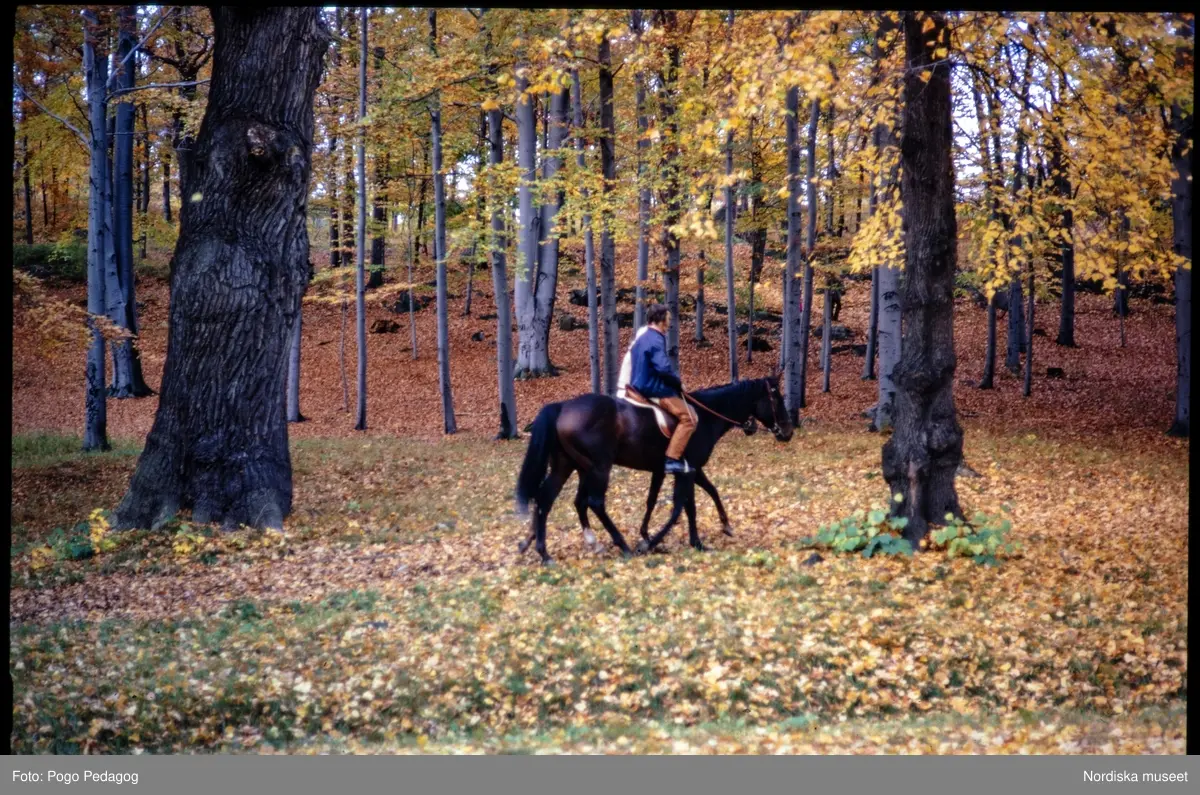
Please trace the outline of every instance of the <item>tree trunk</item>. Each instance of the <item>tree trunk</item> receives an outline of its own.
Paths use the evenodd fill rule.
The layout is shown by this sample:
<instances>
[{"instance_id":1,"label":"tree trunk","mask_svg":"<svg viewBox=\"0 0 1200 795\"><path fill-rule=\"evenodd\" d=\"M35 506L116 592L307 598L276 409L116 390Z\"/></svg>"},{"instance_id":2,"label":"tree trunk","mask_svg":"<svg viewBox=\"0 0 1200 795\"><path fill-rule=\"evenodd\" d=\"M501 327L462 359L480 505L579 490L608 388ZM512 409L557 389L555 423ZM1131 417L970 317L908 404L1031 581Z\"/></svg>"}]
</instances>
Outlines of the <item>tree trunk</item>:
<instances>
[{"instance_id":1,"label":"tree trunk","mask_svg":"<svg viewBox=\"0 0 1200 795\"><path fill-rule=\"evenodd\" d=\"M1005 366L1015 375L1020 373L1020 353L1025 353L1025 324L1021 276L1018 272L1013 278L1009 289L1008 334ZM1032 58L1027 54L1020 96L1022 110L1018 122L1016 134L1016 148L1014 160L1014 177L1012 193L1013 203L1019 206L1021 191L1027 188L1026 163L1028 154L1024 126L1028 103ZM1034 242L1017 236L1012 245L1019 248L1028 248Z\"/></svg>"},{"instance_id":2,"label":"tree trunk","mask_svg":"<svg viewBox=\"0 0 1200 795\"><path fill-rule=\"evenodd\" d=\"M313 125L313 101L329 39L316 7L290 7L249 10L220 7L213 10L215 48L213 77L188 184L203 199L184 203L179 239L173 260L167 355L158 410L128 492L116 512L115 527L159 527L181 508L192 508L194 522L280 528L292 505L292 476L285 417L287 349L310 269L306 217Z\"/></svg>"},{"instance_id":3,"label":"tree trunk","mask_svg":"<svg viewBox=\"0 0 1200 795\"><path fill-rule=\"evenodd\" d=\"M830 283L827 277L823 298L823 326L821 356L822 372L822 393L830 393L831 359L831 335L832 315L830 295L831 291Z\"/></svg>"},{"instance_id":4,"label":"tree trunk","mask_svg":"<svg viewBox=\"0 0 1200 795\"><path fill-rule=\"evenodd\" d=\"M1024 369L1023 392L1024 397L1031 397L1033 349L1033 340L1035 297L1034 285L1035 273L1032 260L1029 264L1028 277L1028 305L1026 323L1026 353Z\"/></svg>"},{"instance_id":5,"label":"tree trunk","mask_svg":"<svg viewBox=\"0 0 1200 795\"><path fill-rule=\"evenodd\" d=\"M1052 154L1052 168L1055 174L1054 180L1057 195L1063 203L1060 221L1061 238L1060 245L1062 270L1061 277L1061 304L1059 328L1056 343L1061 346L1076 347L1074 334L1075 316L1075 254L1073 238L1073 212L1067 203L1071 200L1073 191L1062 157L1061 143L1056 139Z\"/></svg>"},{"instance_id":6,"label":"tree trunk","mask_svg":"<svg viewBox=\"0 0 1200 795\"><path fill-rule=\"evenodd\" d=\"M987 337L984 368L979 385L979 389L994 389L994 378L997 343L997 321L996 294L993 294L988 302L987 311Z\"/></svg>"},{"instance_id":7,"label":"tree trunk","mask_svg":"<svg viewBox=\"0 0 1200 795\"><path fill-rule=\"evenodd\" d=\"M793 85L788 88L786 95L786 113L785 136L787 178L788 182L787 215L786 271L784 279L784 325L781 342L781 357L784 365L785 405L791 416L793 424L798 424L803 392L801 378L802 362L801 339L804 316L799 303L802 289L801 250L802 214L800 199L801 185L799 135L799 88Z\"/></svg>"},{"instance_id":8,"label":"tree trunk","mask_svg":"<svg viewBox=\"0 0 1200 795\"><path fill-rule=\"evenodd\" d=\"M646 175L645 151L651 146L647 136L648 126L648 117L646 113L646 87L644 74L640 72L635 77L636 92L635 96L638 134L637 145L638 217L637 280L635 291L634 330L639 329L645 324L646 304L645 283L648 279L649 239L649 222L651 194ZM642 11L638 9L631 9L631 27L639 44L644 27Z\"/></svg>"},{"instance_id":9,"label":"tree trunk","mask_svg":"<svg viewBox=\"0 0 1200 795\"><path fill-rule=\"evenodd\" d=\"M298 309L294 322L291 337L288 368L286 418L289 423L304 422L305 418L300 411L301 350L302 340L302 311Z\"/></svg>"},{"instance_id":10,"label":"tree trunk","mask_svg":"<svg viewBox=\"0 0 1200 795\"><path fill-rule=\"evenodd\" d=\"M356 145L357 175L356 283L357 408L355 430L367 431L367 394L366 387L367 365L365 288L366 230L365 127L360 125ZM359 96L358 123L363 126L366 115L368 23L367 9L362 7L359 11L361 24L361 35L359 43Z\"/></svg>"},{"instance_id":11,"label":"tree trunk","mask_svg":"<svg viewBox=\"0 0 1200 795\"><path fill-rule=\"evenodd\" d=\"M372 205L372 219L373 225L371 247L371 266L366 289L373 289L383 286L386 251L387 208L388 200L387 183L389 168L389 153L386 148L375 156L375 192ZM374 68L376 76L376 88L378 92L382 85L381 73L385 52L384 48L377 46L374 50Z\"/></svg>"},{"instance_id":12,"label":"tree trunk","mask_svg":"<svg viewBox=\"0 0 1200 795\"><path fill-rule=\"evenodd\" d=\"M167 223L173 223L172 215L170 186L171 171L170 162L170 155L166 152L164 146L162 157L162 192L164 217Z\"/></svg>"},{"instance_id":13,"label":"tree trunk","mask_svg":"<svg viewBox=\"0 0 1200 795\"><path fill-rule=\"evenodd\" d=\"M582 220L585 248L585 272L588 309L589 369L591 391L595 394L601 394L601 377L599 353L599 330L594 243L588 189L582 188L581 199L583 207ZM581 83L578 70L574 69L572 73L573 112L576 131L575 143L576 151L576 163L580 174L584 173L586 166L585 154L586 144L584 137L584 120Z\"/></svg>"},{"instance_id":14,"label":"tree trunk","mask_svg":"<svg viewBox=\"0 0 1200 795\"><path fill-rule=\"evenodd\" d=\"M330 228L329 232L330 252L330 266L334 268L340 267L342 263L340 233L340 209L341 201L338 188L339 180L339 170L336 165L339 161L337 154L338 135L330 135L330 158L331 168L328 182L330 187Z\"/></svg>"},{"instance_id":15,"label":"tree trunk","mask_svg":"<svg viewBox=\"0 0 1200 795\"><path fill-rule=\"evenodd\" d=\"M424 229L426 217L425 202L428 180L422 176L420 183L419 196L417 210L417 225L416 238L418 246L417 260L423 245L425 254L428 255L428 245L424 240ZM428 173L429 167L429 148L422 147L422 174Z\"/></svg>"},{"instance_id":16,"label":"tree trunk","mask_svg":"<svg viewBox=\"0 0 1200 795\"><path fill-rule=\"evenodd\" d=\"M117 265L117 277L122 295L122 314L112 320L134 336L138 331L134 283L133 254L133 238L134 184L133 161L135 122L134 106L126 93L116 109L116 137L113 143L115 173L112 211L115 225L114 242ZM110 396L117 398L142 397L153 394L143 377L139 353L132 337L114 343L112 347L114 364ZM123 5L118 12L120 32L116 63L120 64L136 46L136 7ZM131 89L135 82L135 60L131 57L123 65L117 79L117 87Z\"/></svg>"},{"instance_id":17,"label":"tree trunk","mask_svg":"<svg viewBox=\"0 0 1200 795\"><path fill-rule=\"evenodd\" d=\"M541 207L541 219L539 229L541 236L538 264L538 276L534 291L538 332L542 337L542 347L547 353L548 363L549 337L557 283L559 256L559 231L557 227L557 214L563 202L564 191L560 188ZM543 162L543 178L548 182L554 180L562 165L562 156L553 153L562 149L566 136L566 121L569 102L569 92L565 88L551 96L549 106L548 150Z\"/></svg>"},{"instance_id":18,"label":"tree trunk","mask_svg":"<svg viewBox=\"0 0 1200 795\"><path fill-rule=\"evenodd\" d=\"M874 266L871 272L870 299L865 358L862 380L875 380L876 376L875 367L875 362L877 350L877 335L879 310L879 266Z\"/></svg>"},{"instance_id":19,"label":"tree trunk","mask_svg":"<svg viewBox=\"0 0 1200 795\"><path fill-rule=\"evenodd\" d=\"M878 267L878 313L876 335L876 344L879 358L878 369L878 398L870 429L883 432L893 426L897 388L895 373L902 357L902 309L900 291L900 265L889 258ZM892 155L897 143L894 126L884 121L877 124L873 132L879 157L887 157L888 176L883 180L881 201L892 202L896 196L899 161ZM884 55L882 39L895 29L894 24L886 15L881 15L873 48L873 60L877 69L881 69Z\"/></svg>"},{"instance_id":20,"label":"tree trunk","mask_svg":"<svg viewBox=\"0 0 1200 795\"><path fill-rule=\"evenodd\" d=\"M552 374L546 343L547 339L537 315L540 262L541 215L535 205L537 133L537 124L533 95L523 93L529 88L527 79L518 77L517 89L520 93L515 112L518 132L518 163L521 173L519 192L519 207L521 228L520 245L520 262L514 281L514 300L517 317L518 347L516 374L518 378L537 377Z\"/></svg>"},{"instance_id":21,"label":"tree trunk","mask_svg":"<svg viewBox=\"0 0 1200 795\"><path fill-rule=\"evenodd\" d=\"M904 79L905 96L902 127L901 158L904 203L906 264L902 356L895 373L897 384L895 432L882 448L882 471L892 494L902 501L892 503L893 514L908 518L903 535L916 549L932 523L942 523L946 513L961 517L954 479L962 457L963 434L954 414L953 381L956 364L953 336L953 293L957 243L952 159L951 92L949 63L932 64L933 46L950 38L941 14L904 13L907 66ZM932 18L934 25L923 34L922 22ZM927 83L920 77L931 72Z\"/></svg>"},{"instance_id":22,"label":"tree trunk","mask_svg":"<svg viewBox=\"0 0 1200 795\"><path fill-rule=\"evenodd\" d=\"M727 311L727 326L729 361L729 375L731 383L738 381L737 334L734 256L734 237L736 213L733 179L734 167L733 134L730 130L726 135L725 158L725 175L727 182L724 193L725 209L725 272ZM735 13L731 8L728 19L727 38L732 36Z\"/></svg>"},{"instance_id":23,"label":"tree trunk","mask_svg":"<svg viewBox=\"0 0 1200 795\"><path fill-rule=\"evenodd\" d=\"M803 295L800 310L800 343L797 362L799 370L797 404L798 408L806 408L806 382L813 288L813 269L812 265L816 241L817 211L816 166L817 129L819 121L820 103L819 99L812 100L807 146L807 172L806 187L808 208L807 213L806 248L803 281Z\"/></svg>"},{"instance_id":24,"label":"tree trunk","mask_svg":"<svg viewBox=\"0 0 1200 795\"><path fill-rule=\"evenodd\" d=\"M1192 179L1193 113L1176 102L1171 109L1171 125L1177 137L1171 152L1175 173L1171 183L1172 193L1173 252L1187 262L1186 266L1177 267L1175 275L1176 304L1175 313L1177 368L1174 421L1168 431L1171 436L1190 438L1190 348L1191 326L1192 199ZM1191 40L1194 36L1194 19L1176 15L1176 22L1181 26L1185 44L1176 49L1176 66L1191 68L1193 52Z\"/></svg>"},{"instance_id":25,"label":"tree trunk","mask_svg":"<svg viewBox=\"0 0 1200 795\"><path fill-rule=\"evenodd\" d=\"M411 357L414 361L418 358L417 337L415 323L415 297L414 264L416 253L416 242L414 234L413 214L414 210L411 200L411 191L405 221L408 255L407 271L408 281L408 311L410 323L410 337Z\"/></svg>"},{"instance_id":26,"label":"tree trunk","mask_svg":"<svg viewBox=\"0 0 1200 795\"><path fill-rule=\"evenodd\" d=\"M91 126L90 151L88 222L88 324L91 334L86 369L84 451L109 450L106 428L105 343L96 320L106 312L105 238L109 230L105 221L105 191L108 163L105 119L107 112L106 105L107 57L99 45L101 39L98 20L94 12L87 10L83 12L84 22L83 60Z\"/></svg>"},{"instance_id":27,"label":"tree trunk","mask_svg":"<svg viewBox=\"0 0 1200 795\"><path fill-rule=\"evenodd\" d=\"M680 63L680 48L676 38L677 12L657 9L656 20L663 30L668 41L666 71L659 75L661 84L660 123L664 128L662 169L664 185L659 198L660 202L666 209L662 234L662 244L664 252L664 288L668 317L667 352L677 372L679 367L680 320L679 315L680 241L673 228L678 222L681 214L679 178L679 156L678 121L675 116L676 84Z\"/></svg>"},{"instance_id":28,"label":"tree trunk","mask_svg":"<svg viewBox=\"0 0 1200 795\"><path fill-rule=\"evenodd\" d=\"M611 63L611 41L606 35L600 42L598 54L599 67L599 90L601 134L599 143L600 147L604 194L601 217L600 289L604 323L603 358L605 394L615 396L619 369L619 334L615 304L615 254L609 197L615 186L615 125L613 99L613 75Z\"/></svg>"},{"instance_id":29,"label":"tree trunk","mask_svg":"<svg viewBox=\"0 0 1200 795\"><path fill-rule=\"evenodd\" d=\"M828 186L826 190L826 216L824 228L824 234L831 237L834 233L834 218L835 170L834 109L831 101L826 114L827 152L828 156L827 173Z\"/></svg>"},{"instance_id":30,"label":"tree trunk","mask_svg":"<svg viewBox=\"0 0 1200 795\"><path fill-rule=\"evenodd\" d=\"M440 92L435 91L430 101L431 125L432 170L434 189L435 215L435 240L437 327L437 356L444 434L454 434L457 430L451 388L447 293L445 191L443 164ZM431 54L437 59L437 9L428 9Z\"/></svg>"},{"instance_id":31,"label":"tree trunk","mask_svg":"<svg viewBox=\"0 0 1200 795\"><path fill-rule=\"evenodd\" d=\"M33 229L32 195L31 182L28 165L29 161L29 146L28 139L26 135L23 140L22 168L23 182L24 214L24 237L27 245L33 245L34 240Z\"/></svg>"},{"instance_id":32,"label":"tree trunk","mask_svg":"<svg viewBox=\"0 0 1200 795\"><path fill-rule=\"evenodd\" d=\"M508 294L504 229L503 198L498 196L489 196L492 203L491 222L494 237L492 251L493 292L497 318L497 344L496 348L500 418L499 439L515 439L518 435L517 414L515 398L512 349L512 321ZM488 111L489 129L489 163L497 168L503 163L503 112L497 108Z\"/></svg>"}]
</instances>

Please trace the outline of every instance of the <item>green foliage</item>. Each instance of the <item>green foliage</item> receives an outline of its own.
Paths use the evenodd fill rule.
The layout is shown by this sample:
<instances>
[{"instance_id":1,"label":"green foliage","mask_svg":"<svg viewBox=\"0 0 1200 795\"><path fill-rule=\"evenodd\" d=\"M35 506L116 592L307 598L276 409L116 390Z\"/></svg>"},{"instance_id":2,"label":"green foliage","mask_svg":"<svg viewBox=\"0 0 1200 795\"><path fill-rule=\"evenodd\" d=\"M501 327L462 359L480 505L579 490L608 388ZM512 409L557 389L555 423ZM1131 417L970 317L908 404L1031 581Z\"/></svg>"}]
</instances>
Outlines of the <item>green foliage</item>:
<instances>
[{"instance_id":1,"label":"green foliage","mask_svg":"<svg viewBox=\"0 0 1200 795\"><path fill-rule=\"evenodd\" d=\"M14 245L13 254L14 268L24 271L38 278L54 278L74 282L86 282L87 254L86 245L72 239L66 239L53 243L43 243L31 245Z\"/></svg>"},{"instance_id":2,"label":"green foliage","mask_svg":"<svg viewBox=\"0 0 1200 795\"><path fill-rule=\"evenodd\" d=\"M1011 529L1011 521L977 511L970 524L950 514L946 515L947 525L932 535L932 542L939 547L944 547L948 557L971 557L977 564L993 566L999 565L999 557L1010 557L1020 550L1019 542L1007 540L1007 535Z\"/></svg>"},{"instance_id":3,"label":"green foliage","mask_svg":"<svg viewBox=\"0 0 1200 795\"><path fill-rule=\"evenodd\" d=\"M868 511L859 509L849 516L828 525L821 526L816 536L803 540L804 545L824 548L839 552L852 552L861 551L863 556L868 558L878 554L911 556L912 548L908 541L898 536L909 521L904 517L889 517L883 507L876 504Z\"/></svg>"}]
</instances>

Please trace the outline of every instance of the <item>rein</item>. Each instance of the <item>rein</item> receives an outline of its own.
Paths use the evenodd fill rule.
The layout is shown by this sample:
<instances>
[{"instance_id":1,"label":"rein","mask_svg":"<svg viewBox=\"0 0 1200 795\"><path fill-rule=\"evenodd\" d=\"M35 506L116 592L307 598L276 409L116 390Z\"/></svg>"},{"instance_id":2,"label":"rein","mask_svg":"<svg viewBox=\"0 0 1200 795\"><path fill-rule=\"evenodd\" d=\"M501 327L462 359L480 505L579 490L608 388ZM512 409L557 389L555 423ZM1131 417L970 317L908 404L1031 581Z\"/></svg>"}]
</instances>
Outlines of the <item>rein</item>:
<instances>
[{"instance_id":1,"label":"rein","mask_svg":"<svg viewBox=\"0 0 1200 795\"><path fill-rule=\"evenodd\" d=\"M734 426L748 426L753 420L753 414L743 422L737 422L710 408L696 399L690 393L682 392L685 398L694 405L698 406L713 415Z\"/></svg>"}]
</instances>

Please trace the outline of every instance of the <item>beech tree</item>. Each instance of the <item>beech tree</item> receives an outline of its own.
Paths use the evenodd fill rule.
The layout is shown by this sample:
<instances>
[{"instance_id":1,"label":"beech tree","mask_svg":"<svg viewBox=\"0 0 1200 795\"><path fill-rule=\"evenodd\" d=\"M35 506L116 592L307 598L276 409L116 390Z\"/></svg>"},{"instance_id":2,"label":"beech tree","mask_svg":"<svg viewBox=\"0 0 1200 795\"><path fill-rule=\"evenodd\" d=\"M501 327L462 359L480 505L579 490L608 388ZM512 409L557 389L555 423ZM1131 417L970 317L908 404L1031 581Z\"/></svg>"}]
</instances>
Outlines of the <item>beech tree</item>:
<instances>
[{"instance_id":1,"label":"beech tree","mask_svg":"<svg viewBox=\"0 0 1200 795\"><path fill-rule=\"evenodd\" d=\"M210 96L199 131L174 258L167 355L158 410L128 491L116 511L114 527L159 527L182 509L191 508L194 521L279 528L292 507L292 474L284 411L288 345L308 276L307 200L313 138L313 102L330 38L314 7L239 8L220 7L213 10L215 50Z\"/></svg>"}]
</instances>

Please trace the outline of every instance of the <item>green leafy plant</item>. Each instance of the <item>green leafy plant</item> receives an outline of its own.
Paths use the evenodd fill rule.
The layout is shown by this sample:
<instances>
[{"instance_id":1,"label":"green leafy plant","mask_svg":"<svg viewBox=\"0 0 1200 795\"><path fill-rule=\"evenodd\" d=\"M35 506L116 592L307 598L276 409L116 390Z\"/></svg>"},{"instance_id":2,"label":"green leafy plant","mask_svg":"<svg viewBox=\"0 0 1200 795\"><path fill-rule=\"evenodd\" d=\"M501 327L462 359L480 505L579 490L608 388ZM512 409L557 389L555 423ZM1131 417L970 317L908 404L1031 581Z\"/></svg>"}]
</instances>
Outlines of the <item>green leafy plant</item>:
<instances>
[{"instance_id":1,"label":"green leafy plant","mask_svg":"<svg viewBox=\"0 0 1200 795\"><path fill-rule=\"evenodd\" d=\"M946 526L932 535L932 544L945 548L947 557L971 557L977 564L997 566L1001 557L1009 557L1021 550L1018 542L1008 540L1007 536L1011 528L1011 522L1006 519L977 512L970 523L950 514L946 515Z\"/></svg>"},{"instance_id":2,"label":"green leafy plant","mask_svg":"<svg viewBox=\"0 0 1200 795\"><path fill-rule=\"evenodd\" d=\"M874 504L869 511L859 509L849 516L828 525L821 526L816 536L805 540L805 545L826 548L840 552L861 552L865 558L879 554L912 556L911 544L898 534L907 526L907 517L889 517L882 505Z\"/></svg>"}]
</instances>

